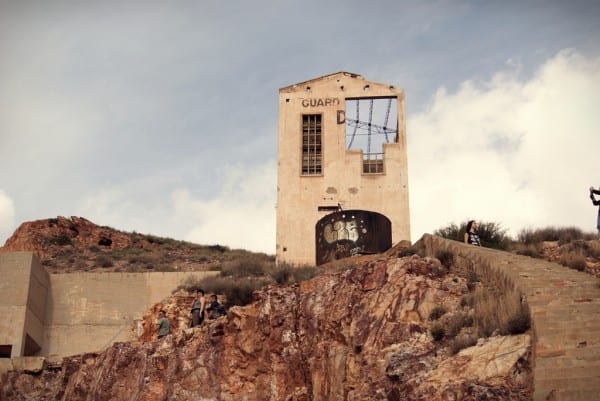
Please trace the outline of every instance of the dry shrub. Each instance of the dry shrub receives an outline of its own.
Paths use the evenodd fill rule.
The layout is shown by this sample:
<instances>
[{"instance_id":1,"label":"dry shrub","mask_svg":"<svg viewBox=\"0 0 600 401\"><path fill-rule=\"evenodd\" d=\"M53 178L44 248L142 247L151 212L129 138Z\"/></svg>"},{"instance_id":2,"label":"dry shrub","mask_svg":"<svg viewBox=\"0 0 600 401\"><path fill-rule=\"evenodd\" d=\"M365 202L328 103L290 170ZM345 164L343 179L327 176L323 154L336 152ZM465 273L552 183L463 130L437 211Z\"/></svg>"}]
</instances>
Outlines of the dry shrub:
<instances>
[{"instance_id":1,"label":"dry shrub","mask_svg":"<svg viewBox=\"0 0 600 401\"><path fill-rule=\"evenodd\" d=\"M104 254L100 254L96 257L95 261L95 265L98 267L106 268L111 267L115 264L114 263L113 259L109 256Z\"/></svg>"},{"instance_id":2,"label":"dry shrub","mask_svg":"<svg viewBox=\"0 0 600 401\"><path fill-rule=\"evenodd\" d=\"M301 266L295 267L286 263L281 263L277 266L269 270L269 274L277 284L287 284L298 283L309 279L319 274L322 270L314 266Z\"/></svg>"},{"instance_id":3,"label":"dry shrub","mask_svg":"<svg viewBox=\"0 0 600 401\"><path fill-rule=\"evenodd\" d=\"M582 251L576 251L574 252L570 252L566 253L561 256L560 263L564 266L580 271L584 271L586 267L585 257Z\"/></svg>"},{"instance_id":4,"label":"dry shrub","mask_svg":"<svg viewBox=\"0 0 600 401\"><path fill-rule=\"evenodd\" d=\"M485 337L497 334L501 335L516 334L516 332L524 332L529 329L530 323L529 317L530 315L529 309L521 300L521 293L514 289L506 290L501 296L493 291L489 291L484 288L479 289L475 292L474 307L474 322L480 334Z\"/></svg>"},{"instance_id":5,"label":"dry shrub","mask_svg":"<svg viewBox=\"0 0 600 401\"><path fill-rule=\"evenodd\" d=\"M473 308L475 300L474 294L470 293L462 296L460 300L460 306L464 308L465 307Z\"/></svg>"},{"instance_id":6,"label":"dry shrub","mask_svg":"<svg viewBox=\"0 0 600 401\"><path fill-rule=\"evenodd\" d=\"M397 257L400 258L408 256L411 256L416 254L420 254L419 250L418 250L414 247L409 247L401 250L397 253Z\"/></svg>"},{"instance_id":7,"label":"dry shrub","mask_svg":"<svg viewBox=\"0 0 600 401\"><path fill-rule=\"evenodd\" d=\"M442 306L435 306L431 311L429 314L429 320L432 321L438 320L441 317L447 312L445 308Z\"/></svg>"},{"instance_id":8,"label":"dry shrub","mask_svg":"<svg viewBox=\"0 0 600 401\"><path fill-rule=\"evenodd\" d=\"M258 290L269 284L271 280L264 278L260 278L254 277L243 280L233 277L223 277L215 276L205 277L198 279L192 276L182 282L175 291L182 289L191 292L201 288L207 293L211 293L223 295L226 300L225 306L230 307L236 305L243 306L253 302L253 295L254 291Z\"/></svg>"},{"instance_id":9,"label":"dry shrub","mask_svg":"<svg viewBox=\"0 0 600 401\"><path fill-rule=\"evenodd\" d=\"M457 312L449 316L446 320L446 337L453 338L458 335L463 328L467 327L471 327L473 324L473 318L462 312Z\"/></svg>"},{"instance_id":10,"label":"dry shrub","mask_svg":"<svg viewBox=\"0 0 600 401\"><path fill-rule=\"evenodd\" d=\"M445 335L445 329L443 325L443 324L437 322L431 326L430 331L434 341L439 341L443 339Z\"/></svg>"},{"instance_id":11,"label":"dry shrub","mask_svg":"<svg viewBox=\"0 0 600 401\"><path fill-rule=\"evenodd\" d=\"M475 345L478 339L476 335L470 334L465 333L457 336L450 342L449 347L452 356L457 353L461 350Z\"/></svg>"},{"instance_id":12,"label":"dry shrub","mask_svg":"<svg viewBox=\"0 0 600 401\"><path fill-rule=\"evenodd\" d=\"M594 235L589 233L585 233L580 229L576 227L545 227L547 228L535 229L523 229L517 236L518 241L525 244L532 244L547 241L558 241L561 245L579 239L586 240L590 240L594 238Z\"/></svg>"},{"instance_id":13,"label":"dry shrub","mask_svg":"<svg viewBox=\"0 0 600 401\"><path fill-rule=\"evenodd\" d=\"M454 258L454 254L450 251L443 250L436 253L436 257L445 268L448 269L453 265Z\"/></svg>"},{"instance_id":14,"label":"dry shrub","mask_svg":"<svg viewBox=\"0 0 600 401\"><path fill-rule=\"evenodd\" d=\"M542 250L541 243L537 243L533 244L531 243L527 244L521 243L517 243L515 246L515 250L517 254L530 257L537 258L542 258Z\"/></svg>"},{"instance_id":15,"label":"dry shrub","mask_svg":"<svg viewBox=\"0 0 600 401\"><path fill-rule=\"evenodd\" d=\"M225 277L229 276L238 277L259 277L268 274L268 270L273 266L259 256L250 254L244 258L236 259L226 263L222 266L221 276Z\"/></svg>"}]
</instances>

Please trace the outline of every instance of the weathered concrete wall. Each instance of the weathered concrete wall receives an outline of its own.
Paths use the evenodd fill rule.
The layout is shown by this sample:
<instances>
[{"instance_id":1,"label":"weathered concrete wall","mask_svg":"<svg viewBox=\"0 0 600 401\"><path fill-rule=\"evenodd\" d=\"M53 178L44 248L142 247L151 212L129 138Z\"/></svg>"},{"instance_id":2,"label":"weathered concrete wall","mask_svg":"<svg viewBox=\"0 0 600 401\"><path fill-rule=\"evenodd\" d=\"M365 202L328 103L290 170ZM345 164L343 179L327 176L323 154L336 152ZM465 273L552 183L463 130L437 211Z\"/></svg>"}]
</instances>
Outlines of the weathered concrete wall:
<instances>
[{"instance_id":1,"label":"weathered concrete wall","mask_svg":"<svg viewBox=\"0 0 600 401\"><path fill-rule=\"evenodd\" d=\"M45 311L45 299L47 295L49 283L48 275L41 266L38 259L28 252L16 252L12 253L0 253L0 305L0 345L12 345L11 356L20 356L30 350L25 350L26 336L28 335L39 345L43 343L44 335Z\"/></svg>"},{"instance_id":2,"label":"weathered concrete wall","mask_svg":"<svg viewBox=\"0 0 600 401\"><path fill-rule=\"evenodd\" d=\"M51 291L46 308L48 324L46 328L46 339L41 355L55 355L62 356L100 350L117 341L133 340L131 328L134 321L141 318L151 306L165 298L180 284L189 277L202 277L216 273L212 272L181 273L177 272L157 272L153 273L82 273L51 275Z\"/></svg>"},{"instance_id":3,"label":"weathered concrete wall","mask_svg":"<svg viewBox=\"0 0 600 401\"><path fill-rule=\"evenodd\" d=\"M278 187L276 237L276 261L297 264L316 264L315 237L315 223L331 211L318 211L319 206L331 207L340 204L344 210L357 209L378 212L389 218L392 224L392 243L410 239L406 138L404 116L404 95L401 89L389 85L368 81L358 75L347 73L337 73L280 89L279 94L278 165ZM397 142L383 144L384 172L377 174L364 174L362 170L362 151L346 149L346 123L338 123L338 112L345 112L345 99L364 98L370 97L395 98L397 102L398 130ZM322 119L322 173L318 175L302 175L302 117L306 114L320 114Z\"/></svg>"},{"instance_id":4,"label":"weathered concrete wall","mask_svg":"<svg viewBox=\"0 0 600 401\"><path fill-rule=\"evenodd\" d=\"M132 326L151 306L165 298L179 285L191 277L201 278L217 272L184 272L120 273L81 273L48 275L34 255L29 252L0 253L0 345L12 345L11 358L26 355L51 356L64 356L100 350L117 341L133 340Z\"/></svg>"}]
</instances>

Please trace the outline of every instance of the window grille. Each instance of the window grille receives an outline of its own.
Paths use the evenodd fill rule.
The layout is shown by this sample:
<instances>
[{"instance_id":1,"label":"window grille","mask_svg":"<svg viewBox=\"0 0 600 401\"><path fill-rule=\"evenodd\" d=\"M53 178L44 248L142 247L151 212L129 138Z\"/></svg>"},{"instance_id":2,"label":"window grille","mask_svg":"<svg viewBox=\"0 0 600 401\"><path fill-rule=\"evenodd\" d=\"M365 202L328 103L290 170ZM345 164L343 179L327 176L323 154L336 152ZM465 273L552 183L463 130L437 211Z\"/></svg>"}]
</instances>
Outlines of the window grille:
<instances>
[{"instance_id":1,"label":"window grille","mask_svg":"<svg viewBox=\"0 0 600 401\"><path fill-rule=\"evenodd\" d=\"M302 115L302 175L322 175L322 129L321 114Z\"/></svg>"}]
</instances>

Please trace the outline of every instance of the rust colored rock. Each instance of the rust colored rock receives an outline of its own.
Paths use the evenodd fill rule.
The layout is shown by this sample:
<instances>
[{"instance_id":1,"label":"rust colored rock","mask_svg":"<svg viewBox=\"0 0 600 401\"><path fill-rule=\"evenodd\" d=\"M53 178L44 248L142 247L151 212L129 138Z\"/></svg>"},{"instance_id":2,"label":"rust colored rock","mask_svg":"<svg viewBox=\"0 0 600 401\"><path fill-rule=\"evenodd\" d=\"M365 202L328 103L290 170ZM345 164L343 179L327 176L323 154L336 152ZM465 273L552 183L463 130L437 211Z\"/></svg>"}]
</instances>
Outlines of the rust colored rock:
<instances>
[{"instance_id":1,"label":"rust colored rock","mask_svg":"<svg viewBox=\"0 0 600 401\"><path fill-rule=\"evenodd\" d=\"M531 380L528 376L529 337L491 339L451 356L444 341L434 341L429 331L429 313L437 305L444 305L450 309L459 305L461 296L468 291L465 277L451 277L457 285L451 287L437 276L438 265L431 260L414 256L400 259L390 256L339 272L328 272L296 285L269 287L255 294L255 302L247 306L230 308L227 316L210 321L198 328L188 329L190 296L177 294L157 305L145 316L139 343L115 343L102 353L65 358L60 367L47 368L37 375L9 372L0 379L0 400L20 401L32 399L81 401L94 400L260 401L361 400L526 400L531 398ZM165 309L173 329L171 334L156 341L156 318L159 309Z\"/></svg>"}]
</instances>

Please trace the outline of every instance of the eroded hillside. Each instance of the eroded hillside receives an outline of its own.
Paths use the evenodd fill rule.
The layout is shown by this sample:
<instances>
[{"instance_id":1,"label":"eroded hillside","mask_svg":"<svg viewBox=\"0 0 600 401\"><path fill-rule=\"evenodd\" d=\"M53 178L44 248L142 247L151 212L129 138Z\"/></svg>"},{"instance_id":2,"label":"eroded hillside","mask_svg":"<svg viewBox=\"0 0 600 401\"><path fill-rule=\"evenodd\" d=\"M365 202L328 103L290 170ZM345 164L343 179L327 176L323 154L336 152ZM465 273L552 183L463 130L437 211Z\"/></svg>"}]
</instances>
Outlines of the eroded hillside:
<instances>
[{"instance_id":1,"label":"eroded hillside","mask_svg":"<svg viewBox=\"0 0 600 401\"><path fill-rule=\"evenodd\" d=\"M230 308L228 314L197 329L187 329L189 294L176 294L153 308L145 318L144 329L139 342L114 344L105 351L68 358L37 373L11 372L2 377L0 399L20 401L29 400L176 400L180 401L269 400L307 401L316 400L531 400L530 334L501 336L498 329L489 337L480 336L477 326L478 314L472 298L485 287L469 271L453 265L445 266L437 259L395 252L389 252L345 269L333 270L296 285L271 286L255 293L255 301L248 306ZM164 308L173 327L172 334L161 340L154 339L156 312ZM436 324L447 329L442 334L435 330ZM461 343L462 338L476 339Z\"/></svg>"},{"instance_id":2,"label":"eroded hillside","mask_svg":"<svg viewBox=\"0 0 600 401\"><path fill-rule=\"evenodd\" d=\"M51 273L86 272L135 272L158 271L200 271L217 269L229 261L238 259L257 258L266 263L273 263L273 257L241 250L232 250L220 245L202 245L144 234L123 232L106 226L99 226L84 218L74 216L69 218L60 216L56 218L45 219L22 223L0 250L0 252L17 251L31 251L38 255L43 266Z\"/></svg>"}]
</instances>

